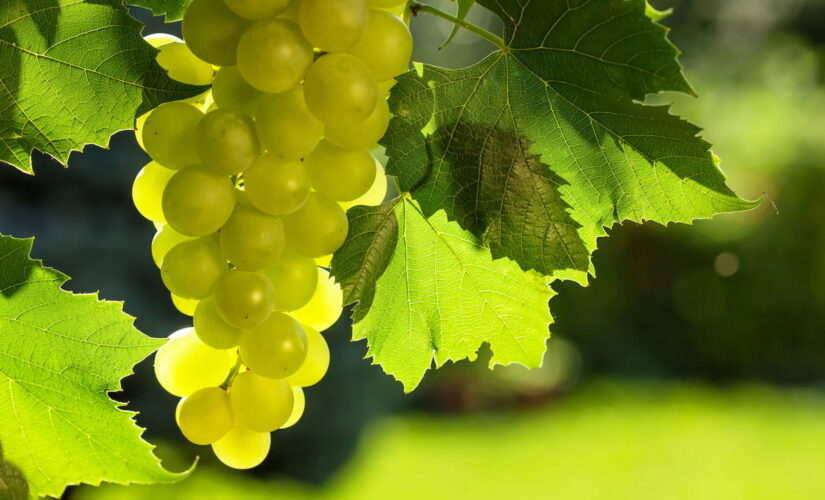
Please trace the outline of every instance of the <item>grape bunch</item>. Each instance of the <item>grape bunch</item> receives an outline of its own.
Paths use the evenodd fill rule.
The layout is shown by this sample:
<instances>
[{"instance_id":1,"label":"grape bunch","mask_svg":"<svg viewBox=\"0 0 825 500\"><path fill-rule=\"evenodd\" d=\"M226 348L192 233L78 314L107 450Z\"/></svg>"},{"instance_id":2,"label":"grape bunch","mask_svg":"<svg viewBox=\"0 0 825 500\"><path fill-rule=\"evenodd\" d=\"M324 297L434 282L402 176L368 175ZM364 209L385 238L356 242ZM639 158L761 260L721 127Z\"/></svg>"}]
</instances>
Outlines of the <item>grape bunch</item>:
<instances>
[{"instance_id":1,"label":"grape bunch","mask_svg":"<svg viewBox=\"0 0 825 500\"><path fill-rule=\"evenodd\" d=\"M342 311L343 293L327 271L331 254L343 244L349 230L345 209L358 204L377 205L386 197L387 181L382 166L369 152L386 131L390 117L387 98L396 76L408 70L412 49L412 36L400 16L406 5L395 0L194 0L183 17L183 41L169 35L152 35L146 39L159 50L157 61L175 80L194 85L212 85L209 91L192 99L162 104L137 120L137 141L153 160L140 171L131 190L137 210L158 229L151 245L152 256L178 310L193 317L193 326L173 333L154 358L157 380L170 393L181 398L175 418L185 438L198 445L211 445L217 458L232 468L252 468L264 460L270 448L271 432L291 426L302 416L305 402L303 389L320 381L329 366L329 349L321 332L335 323Z\"/></svg>"}]
</instances>

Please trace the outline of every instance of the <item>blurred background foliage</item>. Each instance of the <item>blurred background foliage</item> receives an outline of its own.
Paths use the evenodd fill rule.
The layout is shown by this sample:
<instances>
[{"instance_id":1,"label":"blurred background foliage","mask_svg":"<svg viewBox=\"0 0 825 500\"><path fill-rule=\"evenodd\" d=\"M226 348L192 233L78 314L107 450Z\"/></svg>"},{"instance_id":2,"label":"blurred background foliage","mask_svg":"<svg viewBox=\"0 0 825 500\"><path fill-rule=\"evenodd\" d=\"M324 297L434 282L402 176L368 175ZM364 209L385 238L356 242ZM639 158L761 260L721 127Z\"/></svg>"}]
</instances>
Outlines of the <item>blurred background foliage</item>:
<instances>
[{"instance_id":1,"label":"blurred background foliage","mask_svg":"<svg viewBox=\"0 0 825 500\"><path fill-rule=\"evenodd\" d=\"M307 412L299 426L274 434L273 452L264 466L247 473L218 468L208 449L187 446L172 421L175 401L156 386L149 361L142 363L117 397L141 413L137 419L170 467L182 469L198 454L202 460L193 477L174 487L76 488L66 496L81 499L359 498L491 498L512 496L574 498L825 498L825 223L825 0L658 0L653 5L675 11L664 23L673 28L671 38L684 52L682 60L700 99L679 95L650 96L650 103L673 102L675 112L703 126L734 188L743 198L766 197L759 209L686 226L623 224L612 229L594 256L598 276L588 288L558 282L551 306L556 322L543 369L532 371L513 366L487 372L484 352L477 364L458 363L429 374L422 386L410 396L364 357L365 345L350 342L346 318L327 334L333 352L330 372L322 383L307 391ZM130 198L131 179L149 159L138 149L130 132L115 135L108 151L92 147L72 157L69 170L42 156L35 159L36 178L5 168L0 171L0 231L20 237L37 235L33 255L70 275L69 289L123 301L143 332L163 337L189 321L172 307L150 258L149 244L155 230L134 211ZM455 68L478 61L492 47L463 31L448 48L437 50L452 26L436 18L413 19L417 60ZM148 32L179 30L136 9ZM469 19L496 30L496 19L476 5Z\"/></svg>"}]
</instances>

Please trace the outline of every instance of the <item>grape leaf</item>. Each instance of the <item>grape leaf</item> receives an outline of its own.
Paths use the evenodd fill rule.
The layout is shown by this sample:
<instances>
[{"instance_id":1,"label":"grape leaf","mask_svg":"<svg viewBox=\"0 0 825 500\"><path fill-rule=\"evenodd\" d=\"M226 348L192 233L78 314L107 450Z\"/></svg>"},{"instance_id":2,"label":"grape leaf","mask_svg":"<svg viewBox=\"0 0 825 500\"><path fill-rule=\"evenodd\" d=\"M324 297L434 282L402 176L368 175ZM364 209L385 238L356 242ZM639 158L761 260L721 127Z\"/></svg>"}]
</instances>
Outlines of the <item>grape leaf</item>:
<instances>
[{"instance_id":1,"label":"grape leaf","mask_svg":"<svg viewBox=\"0 0 825 500\"><path fill-rule=\"evenodd\" d=\"M667 90L693 93L677 60L678 51L666 38L667 30L646 16L646 0L479 0L479 4L493 11L504 23L502 48L471 67L453 71L426 65L400 77L392 91L391 106L394 117L383 141L389 157L387 172L398 177L401 191L409 191L427 216L441 210L488 245L494 258L508 257L545 275L586 282L590 257L605 229L620 221L690 222L719 213L753 208L756 203L739 199L728 187L707 142L698 137L699 128L668 113L668 107L643 105L646 94Z\"/></svg>"},{"instance_id":2,"label":"grape leaf","mask_svg":"<svg viewBox=\"0 0 825 500\"><path fill-rule=\"evenodd\" d=\"M166 22L171 22L181 20L185 12L192 0L129 0L128 4L148 8L156 15L165 15Z\"/></svg>"},{"instance_id":3,"label":"grape leaf","mask_svg":"<svg viewBox=\"0 0 825 500\"><path fill-rule=\"evenodd\" d=\"M152 446L140 437L142 431L132 419L133 413L120 410L106 393L120 390L119 380L131 373L133 365L153 352L163 341L144 336L133 327L133 318L122 312L120 303L100 301L92 294L75 295L60 289L68 277L29 258L32 242L0 235L0 440L3 446L3 458L15 467L27 483L31 496L60 496L66 485L81 483L98 484L102 481L121 483L172 482L184 476L166 471L152 452Z\"/></svg>"},{"instance_id":4,"label":"grape leaf","mask_svg":"<svg viewBox=\"0 0 825 500\"><path fill-rule=\"evenodd\" d=\"M92 2L73 0L3 0L0 4L0 159L32 174L30 155L33 149L39 149L65 164L71 151L80 149L87 143L105 145L110 135L118 130L133 128L135 116L167 101L188 98L204 91L204 87L195 87L172 81L155 60L156 50L142 40L141 33L142 24L130 17L120 0L96 0Z\"/></svg>"},{"instance_id":5,"label":"grape leaf","mask_svg":"<svg viewBox=\"0 0 825 500\"><path fill-rule=\"evenodd\" d=\"M489 365L519 363L532 367L541 365L551 320L547 304L553 293L544 277L534 272L525 272L515 263L506 259L495 260L473 235L448 220L442 211L426 218L415 203L402 196L377 207L354 207L349 211L350 235L346 243L333 257L332 269L337 281L341 283L347 302L359 301L354 310L353 340L368 339L368 354L409 391L415 388L435 360L436 366L466 358L473 360L482 343L487 342L494 353Z\"/></svg>"}]
</instances>

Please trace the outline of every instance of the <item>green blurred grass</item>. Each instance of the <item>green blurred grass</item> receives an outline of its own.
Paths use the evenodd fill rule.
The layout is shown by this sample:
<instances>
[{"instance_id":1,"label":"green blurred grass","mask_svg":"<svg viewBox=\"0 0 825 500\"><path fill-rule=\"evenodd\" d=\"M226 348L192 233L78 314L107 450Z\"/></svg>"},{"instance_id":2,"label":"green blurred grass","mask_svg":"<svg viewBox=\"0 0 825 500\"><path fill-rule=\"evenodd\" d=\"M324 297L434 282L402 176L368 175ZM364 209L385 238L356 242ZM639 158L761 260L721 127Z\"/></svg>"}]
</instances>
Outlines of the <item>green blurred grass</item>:
<instances>
[{"instance_id":1,"label":"green blurred grass","mask_svg":"<svg viewBox=\"0 0 825 500\"><path fill-rule=\"evenodd\" d=\"M271 499L287 498L312 499L538 498L575 499L825 499L825 395L815 392L787 391L761 386L743 386L722 390L690 385L674 385L604 382L583 387L574 395L541 408L517 412L467 416L408 416L387 420L372 429L353 461L327 486L317 489L284 480L265 482L235 471L200 467L191 478L175 486L81 488L73 498L85 500L126 500L150 498L154 500Z\"/></svg>"}]
</instances>

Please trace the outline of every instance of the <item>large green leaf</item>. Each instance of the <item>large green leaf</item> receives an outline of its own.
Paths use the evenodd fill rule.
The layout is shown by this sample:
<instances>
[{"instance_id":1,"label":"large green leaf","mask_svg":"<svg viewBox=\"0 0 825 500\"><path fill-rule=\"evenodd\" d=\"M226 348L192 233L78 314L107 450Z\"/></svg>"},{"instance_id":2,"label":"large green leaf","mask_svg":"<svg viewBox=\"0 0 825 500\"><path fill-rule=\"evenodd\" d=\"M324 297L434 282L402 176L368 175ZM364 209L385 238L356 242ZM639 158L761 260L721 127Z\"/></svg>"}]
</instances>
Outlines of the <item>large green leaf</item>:
<instances>
[{"instance_id":1,"label":"large green leaf","mask_svg":"<svg viewBox=\"0 0 825 500\"><path fill-rule=\"evenodd\" d=\"M473 66L455 71L426 65L401 77L392 92L391 107L395 116L383 142L389 154L388 173L398 176L401 190L409 191L427 216L441 209L491 248L493 257L507 257L549 276L586 280L589 258L605 228L621 221L689 222L721 212L748 209L755 204L739 199L728 187L707 142L698 137L699 128L668 113L668 108L642 105L647 94L667 90L693 93L677 61L678 50L666 40L667 30L646 16L646 0L479 0L480 4L494 12L504 22L503 47Z\"/></svg>"},{"instance_id":2,"label":"large green leaf","mask_svg":"<svg viewBox=\"0 0 825 500\"><path fill-rule=\"evenodd\" d=\"M118 130L132 128L136 115L167 101L187 98L204 90L172 81L155 60L156 50L142 40L140 23L131 18L120 0L3 0L0 4L0 138L0 162L7 162L27 172L32 172L30 154L34 148L46 152L65 164L71 151L80 149L86 144L106 145L111 134Z\"/></svg>"},{"instance_id":3,"label":"large green leaf","mask_svg":"<svg viewBox=\"0 0 825 500\"><path fill-rule=\"evenodd\" d=\"M127 4L144 7L149 9L156 15L165 15L167 22L177 21L181 19L192 0L128 0Z\"/></svg>"},{"instance_id":4,"label":"large green leaf","mask_svg":"<svg viewBox=\"0 0 825 500\"><path fill-rule=\"evenodd\" d=\"M376 207L355 207L349 211L350 236L344 247L335 254L332 264L334 274L344 289L347 302L360 301L354 311L353 339L367 339L369 347L368 355L403 384L406 391L414 389L435 360L436 366L465 358L475 359L477 350L486 341L494 353L490 365L518 363L533 367L541 365L551 319L546 305L553 293L541 275L521 270L517 264L506 259L495 260L473 235L448 220L442 211L426 219L414 202L402 197Z\"/></svg>"},{"instance_id":5,"label":"large green leaf","mask_svg":"<svg viewBox=\"0 0 825 500\"><path fill-rule=\"evenodd\" d=\"M25 477L31 497L47 495L60 496L66 485L81 483L98 484L102 481L122 483L170 482L181 477L162 468L150 445L139 437L142 431L132 419L134 413L121 410L106 393L120 390L120 379L132 372L133 365L153 352L163 341L144 336L133 327L133 318L122 312L120 303L99 301L94 294L75 295L59 288L69 278L28 258L32 242L0 235L0 441L3 447L3 458Z\"/></svg>"}]
</instances>

